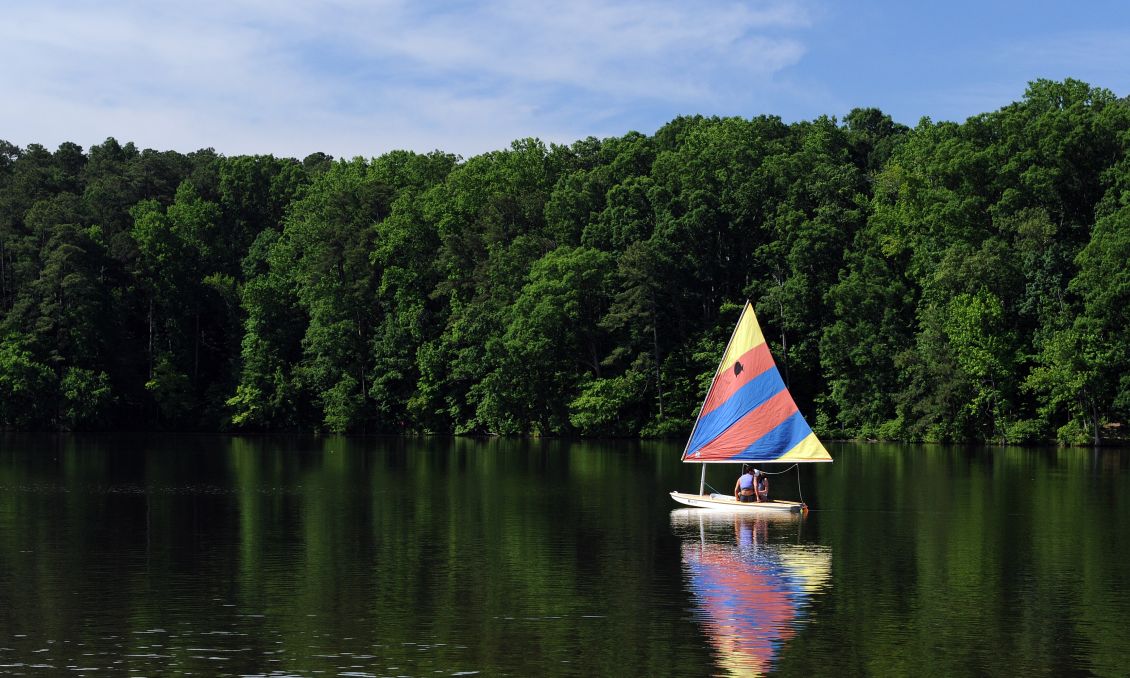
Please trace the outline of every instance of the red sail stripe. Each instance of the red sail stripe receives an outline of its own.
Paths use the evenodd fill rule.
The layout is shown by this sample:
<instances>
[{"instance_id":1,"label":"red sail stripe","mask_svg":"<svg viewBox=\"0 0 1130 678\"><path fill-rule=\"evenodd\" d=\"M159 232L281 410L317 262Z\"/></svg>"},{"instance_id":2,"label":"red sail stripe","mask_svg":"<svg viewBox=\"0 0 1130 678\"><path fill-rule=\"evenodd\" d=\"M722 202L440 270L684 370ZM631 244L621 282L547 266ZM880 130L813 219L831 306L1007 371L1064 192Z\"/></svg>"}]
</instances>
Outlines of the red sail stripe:
<instances>
[{"instance_id":1,"label":"red sail stripe","mask_svg":"<svg viewBox=\"0 0 1130 678\"><path fill-rule=\"evenodd\" d=\"M700 449L694 461L725 459L741 452L798 411L797 407L787 389L781 391L739 420L722 434Z\"/></svg>"},{"instance_id":2,"label":"red sail stripe","mask_svg":"<svg viewBox=\"0 0 1130 678\"><path fill-rule=\"evenodd\" d=\"M762 342L739 357L738 361L742 364L743 368L739 375L735 375L733 365L724 368L723 372L717 377L699 416L703 416L720 406L744 385L775 365L766 342Z\"/></svg>"}]
</instances>

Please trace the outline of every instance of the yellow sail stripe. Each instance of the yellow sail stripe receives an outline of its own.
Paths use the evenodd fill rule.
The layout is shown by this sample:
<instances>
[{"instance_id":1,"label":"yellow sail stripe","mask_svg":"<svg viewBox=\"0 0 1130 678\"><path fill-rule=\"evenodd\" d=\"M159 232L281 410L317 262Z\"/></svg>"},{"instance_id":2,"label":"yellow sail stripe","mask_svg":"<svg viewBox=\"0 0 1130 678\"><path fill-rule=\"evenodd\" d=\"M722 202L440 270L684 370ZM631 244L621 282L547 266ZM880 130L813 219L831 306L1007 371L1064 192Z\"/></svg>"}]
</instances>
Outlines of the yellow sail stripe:
<instances>
[{"instance_id":1,"label":"yellow sail stripe","mask_svg":"<svg viewBox=\"0 0 1130 678\"><path fill-rule=\"evenodd\" d=\"M725 372L733 368L734 363L743 355L753 348L766 342L751 304L747 301L722 362L718 373Z\"/></svg>"},{"instance_id":2,"label":"yellow sail stripe","mask_svg":"<svg viewBox=\"0 0 1130 678\"><path fill-rule=\"evenodd\" d=\"M814 433L811 433L790 450L775 461L785 462L792 461L832 461L830 455L818 439Z\"/></svg>"}]
</instances>

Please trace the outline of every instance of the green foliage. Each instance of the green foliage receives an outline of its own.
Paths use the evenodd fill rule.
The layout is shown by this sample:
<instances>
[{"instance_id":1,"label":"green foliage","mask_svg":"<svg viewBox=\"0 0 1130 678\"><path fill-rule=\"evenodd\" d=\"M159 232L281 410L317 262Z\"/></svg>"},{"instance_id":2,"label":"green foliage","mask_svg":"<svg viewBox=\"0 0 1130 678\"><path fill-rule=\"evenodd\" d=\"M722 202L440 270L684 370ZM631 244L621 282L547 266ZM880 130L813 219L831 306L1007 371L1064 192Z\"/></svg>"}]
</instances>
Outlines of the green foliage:
<instances>
[{"instance_id":1,"label":"green foliage","mask_svg":"<svg viewBox=\"0 0 1130 678\"><path fill-rule=\"evenodd\" d=\"M639 410L645 393L648 377L634 371L630 371L616 377L593 379L583 386L579 395L569 403L569 421L580 434L588 436L619 436L635 434L639 429L640 421L624 415Z\"/></svg>"},{"instance_id":2,"label":"green foliage","mask_svg":"<svg viewBox=\"0 0 1130 678\"><path fill-rule=\"evenodd\" d=\"M365 399L360 391L360 387L358 381L348 374L344 374L335 385L323 393L322 397L325 427L331 432L340 433L355 429L363 420Z\"/></svg>"},{"instance_id":3,"label":"green foliage","mask_svg":"<svg viewBox=\"0 0 1130 678\"><path fill-rule=\"evenodd\" d=\"M54 397L56 382L55 375L48 366L35 361L30 352L25 349L14 338L8 338L0 342L0 426L11 429L33 430L47 428L52 422L52 413L48 408Z\"/></svg>"},{"instance_id":4,"label":"green foliage","mask_svg":"<svg viewBox=\"0 0 1130 678\"><path fill-rule=\"evenodd\" d=\"M63 403L60 418L60 426L66 430L77 430L100 427L104 422L105 414L112 400L112 393L108 375L104 372L97 373L87 369L71 367L65 370L59 386Z\"/></svg>"},{"instance_id":5,"label":"green foliage","mask_svg":"<svg viewBox=\"0 0 1130 678\"><path fill-rule=\"evenodd\" d=\"M90 148L0 145L0 336L6 336L3 427L204 429L494 433L538 435L687 435L743 299L753 300L777 362L798 404L823 435L912 440L1100 443L1130 419L1130 206L1130 106L1107 91L1076 81L1039 81L1013 104L959 123L923 120L911 130L874 108L789 124L771 115L754 118L679 117L656 132L549 146L532 138L465 160L443 153L392 152L369 160L338 161L320 152L302 159L152 151L109 139Z\"/></svg>"},{"instance_id":6,"label":"green foliage","mask_svg":"<svg viewBox=\"0 0 1130 678\"><path fill-rule=\"evenodd\" d=\"M612 267L612 256L594 249L562 247L548 253L532 265L526 282L508 314L511 320L499 340L487 346L495 349L496 366L473 394L479 400L477 417L488 430L500 432L537 431L541 433L562 433L568 431L570 402L578 391L578 366L597 380L601 375L601 358L609 350L599 323L608 306L608 280Z\"/></svg>"},{"instance_id":7,"label":"green foliage","mask_svg":"<svg viewBox=\"0 0 1130 678\"><path fill-rule=\"evenodd\" d=\"M957 367L973 382L973 396L965 406L965 414L981 428L979 438L1005 441L1007 437L1004 431L1003 421L1008 415L1010 393L1006 392L1006 380L1014 371L1015 339L1004 320L1003 306L999 298L983 289L975 295L961 294L949 301L944 328L949 348L953 353Z\"/></svg>"},{"instance_id":8,"label":"green foliage","mask_svg":"<svg viewBox=\"0 0 1130 678\"><path fill-rule=\"evenodd\" d=\"M160 417L160 423L167 426L182 426L191 405L191 382L188 375L178 370L169 356L161 355L154 366L152 376L145 384L145 388L151 393L156 403Z\"/></svg>"}]
</instances>

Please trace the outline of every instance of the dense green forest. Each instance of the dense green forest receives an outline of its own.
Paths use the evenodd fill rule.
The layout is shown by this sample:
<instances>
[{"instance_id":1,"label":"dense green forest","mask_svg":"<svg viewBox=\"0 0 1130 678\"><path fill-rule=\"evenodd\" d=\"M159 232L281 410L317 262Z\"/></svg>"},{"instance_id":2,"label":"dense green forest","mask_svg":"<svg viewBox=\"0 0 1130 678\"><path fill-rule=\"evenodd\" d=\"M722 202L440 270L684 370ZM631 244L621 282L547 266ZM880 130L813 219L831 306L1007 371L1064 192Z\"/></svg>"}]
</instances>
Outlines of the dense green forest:
<instances>
[{"instance_id":1,"label":"dense green forest","mask_svg":"<svg viewBox=\"0 0 1130 678\"><path fill-rule=\"evenodd\" d=\"M438 432L558 435L686 435L744 299L751 299L797 402L822 436L928 441L1087 442L1123 438L1130 400L1130 101L1078 81L1034 81L1020 101L960 123L923 120L909 129L874 108L789 124L777 118L675 118L656 132L549 146L531 138L473 158L396 151L368 160L312 155L302 159L143 150L110 139L88 150L69 142L55 150L0 141L0 428L27 430L144 429L234 431Z\"/></svg>"}]
</instances>

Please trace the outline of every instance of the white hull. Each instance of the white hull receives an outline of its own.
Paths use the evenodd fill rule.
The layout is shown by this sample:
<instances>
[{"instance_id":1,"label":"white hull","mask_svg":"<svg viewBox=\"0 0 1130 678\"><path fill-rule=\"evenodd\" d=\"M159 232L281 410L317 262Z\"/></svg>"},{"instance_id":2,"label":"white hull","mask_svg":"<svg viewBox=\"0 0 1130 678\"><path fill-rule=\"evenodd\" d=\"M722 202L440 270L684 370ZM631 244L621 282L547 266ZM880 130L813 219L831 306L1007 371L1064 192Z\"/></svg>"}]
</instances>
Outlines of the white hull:
<instances>
[{"instance_id":1,"label":"white hull","mask_svg":"<svg viewBox=\"0 0 1130 678\"><path fill-rule=\"evenodd\" d=\"M808 509L803 503L777 500L765 502L738 502L731 497L691 494L672 491L670 496L676 501L685 505L700 508L722 510L731 512L768 513L798 513Z\"/></svg>"}]
</instances>

